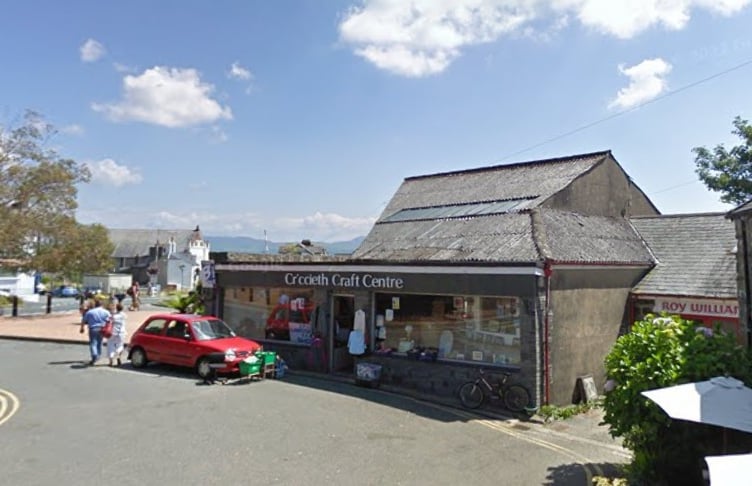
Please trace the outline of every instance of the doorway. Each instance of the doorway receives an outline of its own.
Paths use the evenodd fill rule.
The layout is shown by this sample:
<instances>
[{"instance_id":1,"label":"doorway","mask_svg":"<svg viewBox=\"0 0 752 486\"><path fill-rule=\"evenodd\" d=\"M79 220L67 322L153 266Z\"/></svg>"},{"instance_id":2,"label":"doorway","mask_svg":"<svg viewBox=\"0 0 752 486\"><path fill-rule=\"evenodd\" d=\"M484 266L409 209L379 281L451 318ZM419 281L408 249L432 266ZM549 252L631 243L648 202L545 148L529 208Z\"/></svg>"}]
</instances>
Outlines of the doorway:
<instances>
[{"instance_id":1,"label":"doorway","mask_svg":"<svg viewBox=\"0 0 752 486\"><path fill-rule=\"evenodd\" d=\"M330 328L329 337L330 335L331 363L331 371L337 373L345 373L353 371L353 359L348 350L348 339L354 324L355 308L354 296L350 295L334 295L332 298L332 304Z\"/></svg>"}]
</instances>

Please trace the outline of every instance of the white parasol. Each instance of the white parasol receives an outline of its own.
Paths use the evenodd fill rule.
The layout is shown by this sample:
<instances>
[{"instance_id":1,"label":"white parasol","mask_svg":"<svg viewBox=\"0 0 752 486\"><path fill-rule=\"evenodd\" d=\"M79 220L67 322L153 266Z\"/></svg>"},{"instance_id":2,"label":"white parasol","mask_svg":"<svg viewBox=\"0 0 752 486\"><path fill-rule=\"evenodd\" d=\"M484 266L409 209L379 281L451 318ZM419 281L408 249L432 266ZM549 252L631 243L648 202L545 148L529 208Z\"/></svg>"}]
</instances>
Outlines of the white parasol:
<instances>
[{"instance_id":1,"label":"white parasol","mask_svg":"<svg viewBox=\"0 0 752 486\"><path fill-rule=\"evenodd\" d=\"M641 392L642 394L656 403L672 418L714 425L746 432L752 433L752 389L747 387L740 381L732 377L716 377L706 381L679 385Z\"/></svg>"},{"instance_id":2,"label":"white parasol","mask_svg":"<svg viewBox=\"0 0 752 486\"><path fill-rule=\"evenodd\" d=\"M705 459L708 465L710 484L712 486L746 486L750 484L750 479L749 475L752 470L752 454L733 454L735 455L711 456L707 456Z\"/></svg>"}]
</instances>

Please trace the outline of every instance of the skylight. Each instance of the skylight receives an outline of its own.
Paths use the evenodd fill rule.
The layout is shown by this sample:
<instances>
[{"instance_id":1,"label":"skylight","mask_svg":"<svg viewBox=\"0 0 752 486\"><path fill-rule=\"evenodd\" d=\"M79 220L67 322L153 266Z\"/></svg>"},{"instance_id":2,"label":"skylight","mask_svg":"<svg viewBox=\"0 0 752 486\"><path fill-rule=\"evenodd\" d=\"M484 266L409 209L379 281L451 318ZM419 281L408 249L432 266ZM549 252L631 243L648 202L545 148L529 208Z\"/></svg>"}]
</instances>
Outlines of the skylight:
<instances>
[{"instance_id":1,"label":"skylight","mask_svg":"<svg viewBox=\"0 0 752 486\"><path fill-rule=\"evenodd\" d=\"M385 218L382 222L398 222L458 218L463 218L475 216L507 213L533 198L481 202L429 207L421 208L411 208L403 209Z\"/></svg>"}]
</instances>

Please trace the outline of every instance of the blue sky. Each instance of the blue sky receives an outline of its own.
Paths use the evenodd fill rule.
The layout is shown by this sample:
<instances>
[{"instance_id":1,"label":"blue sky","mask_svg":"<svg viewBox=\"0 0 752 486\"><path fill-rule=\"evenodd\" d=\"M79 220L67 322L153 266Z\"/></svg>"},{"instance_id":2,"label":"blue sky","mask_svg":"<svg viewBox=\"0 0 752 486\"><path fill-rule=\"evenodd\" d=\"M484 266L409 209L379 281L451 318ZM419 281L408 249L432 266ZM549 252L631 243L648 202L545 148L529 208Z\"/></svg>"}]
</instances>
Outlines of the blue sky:
<instances>
[{"instance_id":1,"label":"blue sky","mask_svg":"<svg viewBox=\"0 0 752 486\"><path fill-rule=\"evenodd\" d=\"M366 233L402 180L409 176L610 149L627 172L664 214L728 210L717 194L708 192L695 176L692 147L739 143L731 133L734 116L752 119L751 64L690 86L752 60L752 0L529 0L225 1L141 1L120 2L29 0L3 5L4 26L0 33L0 124L10 124L28 109L36 110L60 130L50 144L63 155L89 165L95 178L79 189L79 221L123 228L191 228L198 224L207 235L267 236L273 241L349 239ZM595 122L591 127L558 137Z\"/></svg>"}]
</instances>

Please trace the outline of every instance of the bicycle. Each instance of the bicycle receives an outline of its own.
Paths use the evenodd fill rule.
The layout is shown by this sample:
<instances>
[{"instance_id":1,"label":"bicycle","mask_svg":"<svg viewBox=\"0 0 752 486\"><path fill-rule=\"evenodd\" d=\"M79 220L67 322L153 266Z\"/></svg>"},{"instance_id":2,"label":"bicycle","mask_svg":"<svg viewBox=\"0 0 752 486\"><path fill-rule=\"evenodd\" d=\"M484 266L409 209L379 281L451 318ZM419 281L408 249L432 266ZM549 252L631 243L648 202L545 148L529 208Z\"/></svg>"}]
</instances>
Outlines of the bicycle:
<instances>
[{"instance_id":1,"label":"bicycle","mask_svg":"<svg viewBox=\"0 0 752 486\"><path fill-rule=\"evenodd\" d=\"M527 408L531 400L530 392L522 384L509 382L510 374L505 372L501 372L501 377L498 381L493 383L488 380L483 369L479 369L479 377L474 381L464 383L459 390L459 397L461 402L466 408L475 409L479 407L489 398L493 400L501 399L505 407L512 412L521 412Z\"/></svg>"}]
</instances>

